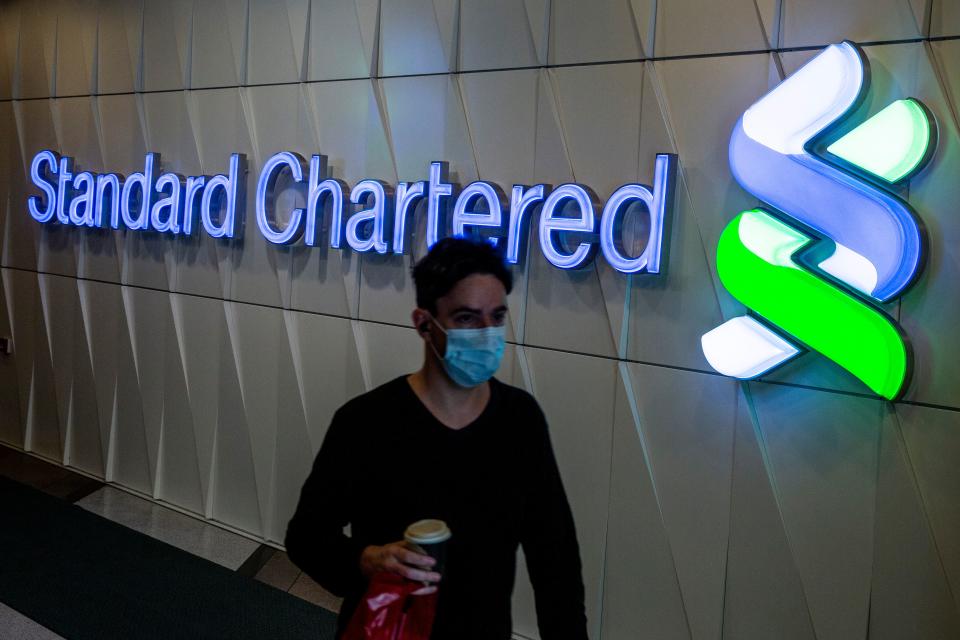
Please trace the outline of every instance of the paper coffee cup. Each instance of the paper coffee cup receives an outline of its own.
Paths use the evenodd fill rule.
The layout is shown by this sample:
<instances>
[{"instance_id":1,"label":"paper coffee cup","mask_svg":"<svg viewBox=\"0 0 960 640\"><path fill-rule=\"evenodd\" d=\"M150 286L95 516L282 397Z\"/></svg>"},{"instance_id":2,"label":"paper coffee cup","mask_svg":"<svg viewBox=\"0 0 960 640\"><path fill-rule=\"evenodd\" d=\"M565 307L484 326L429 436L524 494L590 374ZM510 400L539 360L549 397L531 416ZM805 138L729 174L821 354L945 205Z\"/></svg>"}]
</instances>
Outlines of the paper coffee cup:
<instances>
[{"instance_id":1,"label":"paper coffee cup","mask_svg":"<svg viewBox=\"0 0 960 640\"><path fill-rule=\"evenodd\" d=\"M406 542L413 550L435 558L436 564L428 570L442 574L446 555L447 542L451 537L452 533L443 520L427 519L415 522L406 529L404 536Z\"/></svg>"}]
</instances>

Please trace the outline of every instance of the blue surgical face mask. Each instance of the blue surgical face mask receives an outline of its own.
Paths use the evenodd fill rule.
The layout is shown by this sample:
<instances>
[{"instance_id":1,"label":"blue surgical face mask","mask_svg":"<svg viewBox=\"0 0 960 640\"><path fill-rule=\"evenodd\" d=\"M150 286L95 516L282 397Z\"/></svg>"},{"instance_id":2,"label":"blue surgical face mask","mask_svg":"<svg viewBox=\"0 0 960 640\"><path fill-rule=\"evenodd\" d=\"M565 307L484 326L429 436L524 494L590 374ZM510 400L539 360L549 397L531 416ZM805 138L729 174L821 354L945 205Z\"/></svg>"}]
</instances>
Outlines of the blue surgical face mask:
<instances>
[{"instance_id":1,"label":"blue surgical face mask","mask_svg":"<svg viewBox=\"0 0 960 640\"><path fill-rule=\"evenodd\" d=\"M505 348L505 325L494 326L478 329L445 329L433 318L434 323L446 334L446 351L441 360L446 373L457 385L468 388L476 386L490 379L499 367ZM431 341L431 346L439 356Z\"/></svg>"}]
</instances>

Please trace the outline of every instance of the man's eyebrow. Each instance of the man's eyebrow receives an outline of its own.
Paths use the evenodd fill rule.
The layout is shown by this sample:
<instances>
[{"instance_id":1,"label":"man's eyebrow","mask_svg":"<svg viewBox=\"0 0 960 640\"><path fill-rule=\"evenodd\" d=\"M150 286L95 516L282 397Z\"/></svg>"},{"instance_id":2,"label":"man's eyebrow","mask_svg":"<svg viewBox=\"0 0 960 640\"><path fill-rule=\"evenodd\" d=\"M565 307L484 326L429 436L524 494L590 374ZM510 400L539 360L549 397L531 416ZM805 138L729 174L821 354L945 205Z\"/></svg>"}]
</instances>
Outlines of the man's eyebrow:
<instances>
[{"instance_id":1,"label":"man's eyebrow","mask_svg":"<svg viewBox=\"0 0 960 640\"><path fill-rule=\"evenodd\" d=\"M479 315L482 314L482 310L465 306L461 306L452 310L450 313L451 315L462 312L467 312ZM502 305L493 310L494 312L507 311L508 309L506 305Z\"/></svg>"}]
</instances>

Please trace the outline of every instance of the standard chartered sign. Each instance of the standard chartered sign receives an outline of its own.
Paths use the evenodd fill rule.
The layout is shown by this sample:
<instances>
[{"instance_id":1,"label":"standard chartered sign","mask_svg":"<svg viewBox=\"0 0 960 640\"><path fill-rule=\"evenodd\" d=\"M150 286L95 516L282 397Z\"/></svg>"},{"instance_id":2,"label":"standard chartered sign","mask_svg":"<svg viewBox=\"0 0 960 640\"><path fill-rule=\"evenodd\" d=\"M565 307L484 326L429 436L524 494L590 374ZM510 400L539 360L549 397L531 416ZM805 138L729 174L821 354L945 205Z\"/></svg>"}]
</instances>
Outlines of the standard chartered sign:
<instances>
[{"instance_id":1,"label":"standard chartered sign","mask_svg":"<svg viewBox=\"0 0 960 640\"><path fill-rule=\"evenodd\" d=\"M360 180L352 187L328 174L324 156L314 154L308 161L294 152L282 151L268 158L259 173L255 199L257 230L268 242L284 245L300 242L313 247L327 242L330 247L365 252L403 254L414 211L425 200L427 246L432 246L442 235L479 236L502 248L508 263L520 263L533 210L541 205L537 237L545 259L560 269L573 269L589 265L599 249L613 269L626 273L660 273L665 230L673 205L678 158L673 154L657 154L652 185L629 183L618 188L602 206L591 188L574 182L560 185L513 185L508 195L494 182L477 181L460 188L448 180L446 162L431 162L424 181L391 185L375 179ZM72 158L45 149L34 156L30 169L31 179L42 194L28 197L29 214L40 223L190 236L201 232L217 239L238 237L245 212L246 159L243 154L231 154L227 174L185 177L169 172L162 173L159 153L146 153L143 170L127 176L76 170ZM306 207L282 207L274 191L281 180L291 181L305 191ZM647 219L638 226L646 238L625 238L623 221L631 207L641 207ZM644 248L637 255L627 249L636 243Z\"/></svg>"}]
</instances>

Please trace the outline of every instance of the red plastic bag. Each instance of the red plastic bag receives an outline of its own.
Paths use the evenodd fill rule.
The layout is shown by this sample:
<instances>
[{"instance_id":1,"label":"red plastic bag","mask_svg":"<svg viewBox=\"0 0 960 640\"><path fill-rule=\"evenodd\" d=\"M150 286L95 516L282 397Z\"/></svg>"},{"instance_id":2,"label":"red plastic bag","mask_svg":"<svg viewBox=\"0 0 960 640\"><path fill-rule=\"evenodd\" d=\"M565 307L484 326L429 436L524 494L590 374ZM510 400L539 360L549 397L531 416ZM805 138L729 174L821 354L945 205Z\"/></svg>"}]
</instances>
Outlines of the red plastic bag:
<instances>
[{"instance_id":1,"label":"red plastic bag","mask_svg":"<svg viewBox=\"0 0 960 640\"><path fill-rule=\"evenodd\" d=\"M341 640L429 640L436 610L437 592L424 595L412 595L413 592L423 587L423 583L411 581L392 573L381 572L373 575L367 590L353 614Z\"/></svg>"}]
</instances>

